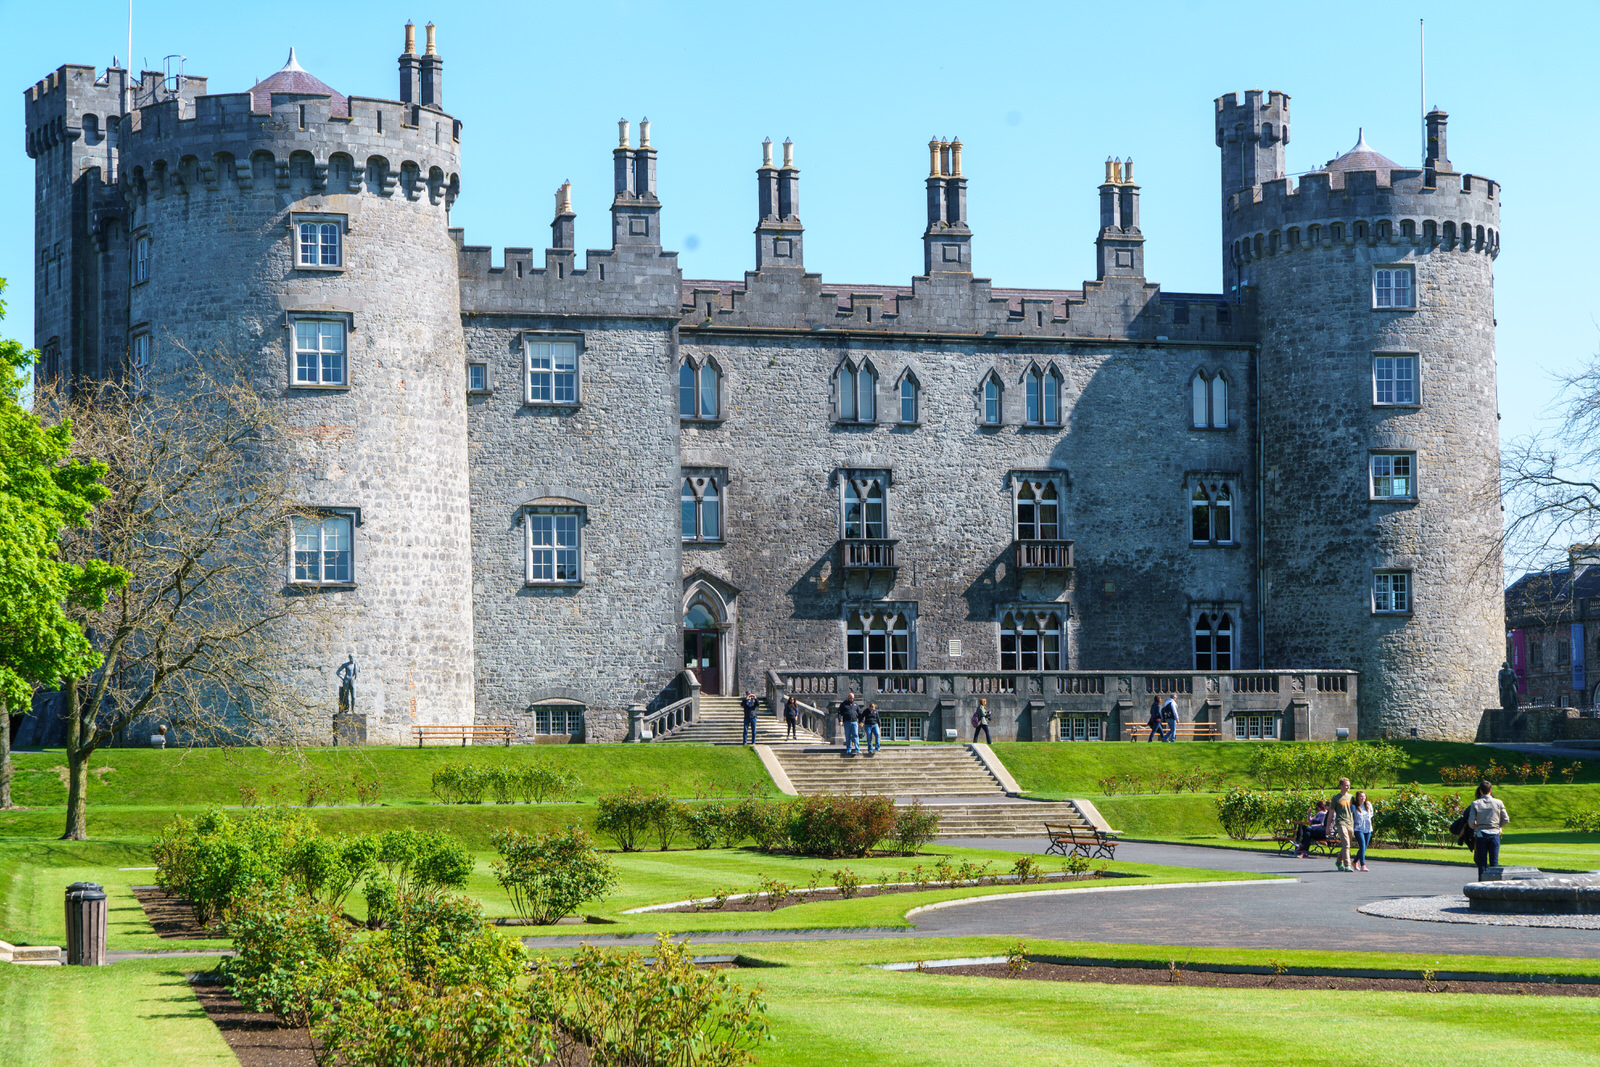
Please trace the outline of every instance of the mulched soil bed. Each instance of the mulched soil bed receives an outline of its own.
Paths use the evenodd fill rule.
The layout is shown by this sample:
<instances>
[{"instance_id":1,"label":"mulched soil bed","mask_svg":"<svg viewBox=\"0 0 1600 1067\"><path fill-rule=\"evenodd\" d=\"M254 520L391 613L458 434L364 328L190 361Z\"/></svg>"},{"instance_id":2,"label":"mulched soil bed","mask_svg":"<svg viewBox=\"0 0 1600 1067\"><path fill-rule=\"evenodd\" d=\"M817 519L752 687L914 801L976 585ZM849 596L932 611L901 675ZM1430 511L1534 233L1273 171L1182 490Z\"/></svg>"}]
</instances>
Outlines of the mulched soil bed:
<instances>
[{"instance_id":1,"label":"mulched soil bed","mask_svg":"<svg viewBox=\"0 0 1600 1067\"><path fill-rule=\"evenodd\" d=\"M194 989L198 1000L240 1062L241 1067L316 1067L313 1041L308 1030L286 1026L268 1014L250 1012L221 985L196 983Z\"/></svg>"},{"instance_id":2,"label":"mulched soil bed","mask_svg":"<svg viewBox=\"0 0 1600 1067\"><path fill-rule=\"evenodd\" d=\"M225 935L218 929L205 929L196 922L192 904L187 900L153 886L134 886L131 891L141 905L156 934L162 939L205 940L223 939Z\"/></svg>"},{"instance_id":3,"label":"mulched soil bed","mask_svg":"<svg viewBox=\"0 0 1600 1067\"><path fill-rule=\"evenodd\" d=\"M982 964L926 968L925 975L951 975L1039 981L1295 990L1357 990L1399 992L1439 992L1480 994L1600 997L1600 985L1550 982L1472 981L1427 981L1417 978L1389 978L1301 975L1246 974L1185 969L1174 971L1162 968L1100 967L1030 961L1025 971L1013 973L1006 963Z\"/></svg>"},{"instance_id":4,"label":"mulched soil bed","mask_svg":"<svg viewBox=\"0 0 1600 1067\"><path fill-rule=\"evenodd\" d=\"M739 900L730 899L719 908L710 903L655 909L650 914L715 911L726 912L764 912L812 902L846 899L837 888L819 886L816 891L807 891L792 895L779 902L776 908L769 907L766 894ZM978 888L970 885L952 887L931 883L925 886L903 885L862 887L856 891L850 899L918 892L950 888ZM1056 887L1071 882L1120 877L1116 873L1098 874L1090 873L1023 884L1004 882L998 884L1020 889L1036 889Z\"/></svg>"}]
</instances>

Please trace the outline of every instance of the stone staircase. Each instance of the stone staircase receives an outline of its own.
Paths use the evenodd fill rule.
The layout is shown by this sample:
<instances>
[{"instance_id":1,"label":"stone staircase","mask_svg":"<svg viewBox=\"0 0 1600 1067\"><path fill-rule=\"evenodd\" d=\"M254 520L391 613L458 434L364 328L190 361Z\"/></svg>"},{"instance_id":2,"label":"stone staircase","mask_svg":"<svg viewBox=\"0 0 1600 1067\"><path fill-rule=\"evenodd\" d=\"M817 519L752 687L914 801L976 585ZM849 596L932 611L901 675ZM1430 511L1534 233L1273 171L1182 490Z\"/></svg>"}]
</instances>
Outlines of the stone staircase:
<instances>
[{"instance_id":1,"label":"stone staircase","mask_svg":"<svg viewBox=\"0 0 1600 1067\"><path fill-rule=\"evenodd\" d=\"M1045 822L1090 828L1095 823L1073 801L1047 802L1011 797L969 745L899 745L881 748L876 756L843 757L839 748L806 748L791 746L772 753L798 794L886 794L902 805L917 801L940 814L940 837L1043 837Z\"/></svg>"},{"instance_id":2,"label":"stone staircase","mask_svg":"<svg viewBox=\"0 0 1600 1067\"><path fill-rule=\"evenodd\" d=\"M685 725L658 743L740 744L743 727L743 714L738 696L700 696L700 717L694 722ZM769 713L764 698L757 719L757 743L782 748L825 745L820 736L802 726L796 726L796 740L786 740L786 726L781 717Z\"/></svg>"}]
</instances>

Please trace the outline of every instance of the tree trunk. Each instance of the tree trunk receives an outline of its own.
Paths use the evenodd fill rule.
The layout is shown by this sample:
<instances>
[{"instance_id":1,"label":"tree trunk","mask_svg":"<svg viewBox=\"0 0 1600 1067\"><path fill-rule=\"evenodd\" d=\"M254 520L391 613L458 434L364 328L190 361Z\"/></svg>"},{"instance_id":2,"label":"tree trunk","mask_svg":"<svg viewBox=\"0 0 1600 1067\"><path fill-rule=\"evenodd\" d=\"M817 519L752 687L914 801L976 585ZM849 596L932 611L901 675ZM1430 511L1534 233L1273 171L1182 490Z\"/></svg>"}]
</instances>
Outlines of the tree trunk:
<instances>
[{"instance_id":1,"label":"tree trunk","mask_svg":"<svg viewBox=\"0 0 1600 1067\"><path fill-rule=\"evenodd\" d=\"M86 823L86 806L87 764L94 750L92 732L86 737L78 693L78 681L72 678L67 683L64 695L68 720L67 755L69 772L66 826L62 840L87 840Z\"/></svg>"},{"instance_id":2,"label":"tree trunk","mask_svg":"<svg viewBox=\"0 0 1600 1067\"><path fill-rule=\"evenodd\" d=\"M0 810L12 809L11 785L13 774L10 740L10 713L6 702L0 698Z\"/></svg>"}]
</instances>

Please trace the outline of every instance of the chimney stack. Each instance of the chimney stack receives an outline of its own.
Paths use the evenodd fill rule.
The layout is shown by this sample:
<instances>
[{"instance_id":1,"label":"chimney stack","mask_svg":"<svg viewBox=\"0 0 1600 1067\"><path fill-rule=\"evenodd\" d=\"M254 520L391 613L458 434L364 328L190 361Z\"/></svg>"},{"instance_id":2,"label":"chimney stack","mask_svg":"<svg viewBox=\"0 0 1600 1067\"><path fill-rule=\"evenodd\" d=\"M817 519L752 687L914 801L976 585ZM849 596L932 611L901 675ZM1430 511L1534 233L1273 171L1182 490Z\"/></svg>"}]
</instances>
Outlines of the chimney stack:
<instances>
[{"instance_id":1,"label":"chimney stack","mask_svg":"<svg viewBox=\"0 0 1600 1067\"><path fill-rule=\"evenodd\" d=\"M403 52L399 58L400 101L407 104L417 104L420 90L420 60L415 51L415 24L409 21L405 24L405 39Z\"/></svg>"},{"instance_id":2,"label":"chimney stack","mask_svg":"<svg viewBox=\"0 0 1600 1067\"><path fill-rule=\"evenodd\" d=\"M426 40L425 53L420 60L420 94L416 104L436 110L442 110L442 59L436 52L435 25L430 22L425 27Z\"/></svg>"}]
</instances>

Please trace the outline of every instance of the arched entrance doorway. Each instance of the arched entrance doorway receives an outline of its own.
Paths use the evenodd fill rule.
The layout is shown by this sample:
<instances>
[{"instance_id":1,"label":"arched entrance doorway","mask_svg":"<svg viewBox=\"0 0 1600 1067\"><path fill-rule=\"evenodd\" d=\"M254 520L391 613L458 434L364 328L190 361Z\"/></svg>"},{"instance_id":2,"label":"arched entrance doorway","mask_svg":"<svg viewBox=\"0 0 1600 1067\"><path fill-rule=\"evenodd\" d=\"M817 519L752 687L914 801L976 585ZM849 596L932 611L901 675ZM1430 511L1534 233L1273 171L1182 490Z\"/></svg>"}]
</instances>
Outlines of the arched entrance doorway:
<instances>
[{"instance_id":1,"label":"arched entrance doorway","mask_svg":"<svg viewBox=\"0 0 1600 1067\"><path fill-rule=\"evenodd\" d=\"M685 613L683 623L684 658L685 668L691 671L700 683L702 695L719 695L722 691L722 639L725 628L704 601L696 600Z\"/></svg>"}]
</instances>

